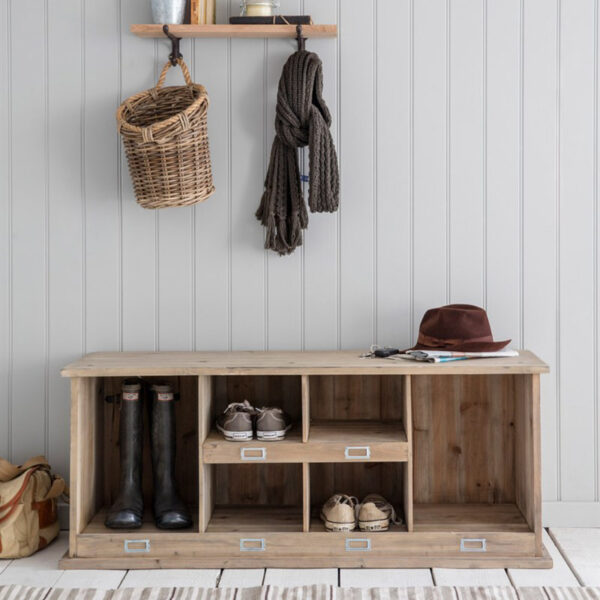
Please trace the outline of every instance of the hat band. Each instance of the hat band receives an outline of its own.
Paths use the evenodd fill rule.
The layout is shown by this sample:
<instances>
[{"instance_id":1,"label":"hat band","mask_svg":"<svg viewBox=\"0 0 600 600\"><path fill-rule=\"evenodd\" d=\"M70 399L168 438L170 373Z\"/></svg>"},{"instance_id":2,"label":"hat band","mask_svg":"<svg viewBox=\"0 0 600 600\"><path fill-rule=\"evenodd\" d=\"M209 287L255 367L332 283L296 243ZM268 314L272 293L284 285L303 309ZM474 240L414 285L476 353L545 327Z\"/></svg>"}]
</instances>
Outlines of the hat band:
<instances>
[{"instance_id":1,"label":"hat band","mask_svg":"<svg viewBox=\"0 0 600 600\"><path fill-rule=\"evenodd\" d=\"M435 348L450 348L468 343L474 343L481 342L492 343L493 339L489 335L475 338L442 339L427 335L421 332L419 332L417 343L419 345Z\"/></svg>"}]
</instances>

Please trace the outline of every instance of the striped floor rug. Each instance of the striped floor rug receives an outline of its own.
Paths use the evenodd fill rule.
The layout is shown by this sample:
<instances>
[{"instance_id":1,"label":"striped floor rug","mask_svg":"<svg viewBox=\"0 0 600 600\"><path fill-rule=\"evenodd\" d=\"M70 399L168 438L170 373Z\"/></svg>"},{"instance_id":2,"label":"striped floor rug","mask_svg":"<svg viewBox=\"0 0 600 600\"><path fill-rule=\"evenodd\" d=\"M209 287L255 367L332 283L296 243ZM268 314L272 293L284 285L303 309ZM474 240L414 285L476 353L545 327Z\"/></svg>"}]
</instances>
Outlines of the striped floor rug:
<instances>
[{"instance_id":1,"label":"striped floor rug","mask_svg":"<svg viewBox=\"0 0 600 600\"><path fill-rule=\"evenodd\" d=\"M600 587L573 587L569 588L539 587L518 588L506 587L435 587L413 588L340 588L322 585L289 588L270 586L251 588L131 588L112 590L43 588L12 585L0 587L0 600L600 600Z\"/></svg>"}]
</instances>

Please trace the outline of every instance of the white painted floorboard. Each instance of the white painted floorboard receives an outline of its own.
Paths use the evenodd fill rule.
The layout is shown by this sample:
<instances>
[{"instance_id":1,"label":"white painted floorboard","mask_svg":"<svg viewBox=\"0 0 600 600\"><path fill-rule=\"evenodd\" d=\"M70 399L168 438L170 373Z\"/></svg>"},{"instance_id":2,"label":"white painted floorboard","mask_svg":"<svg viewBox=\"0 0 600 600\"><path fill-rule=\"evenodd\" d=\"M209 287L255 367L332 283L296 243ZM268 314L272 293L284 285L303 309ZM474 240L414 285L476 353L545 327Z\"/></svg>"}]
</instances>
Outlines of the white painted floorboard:
<instances>
[{"instance_id":1,"label":"white painted floorboard","mask_svg":"<svg viewBox=\"0 0 600 600\"><path fill-rule=\"evenodd\" d=\"M215 587L221 570L217 569L185 570L183 569L158 569L156 570L135 570L129 571L119 586L120 588L137 587Z\"/></svg>"},{"instance_id":2,"label":"white painted floorboard","mask_svg":"<svg viewBox=\"0 0 600 600\"><path fill-rule=\"evenodd\" d=\"M550 528L550 533L559 548L567 558L569 565L576 573L585 586L600 586L600 529Z\"/></svg>"},{"instance_id":3,"label":"white painted floorboard","mask_svg":"<svg viewBox=\"0 0 600 600\"><path fill-rule=\"evenodd\" d=\"M511 586L510 581L504 569L439 569L435 568L433 571L434 582L438 586Z\"/></svg>"},{"instance_id":4,"label":"white painted floorboard","mask_svg":"<svg viewBox=\"0 0 600 600\"><path fill-rule=\"evenodd\" d=\"M221 576L218 587L221 588L235 587L242 588L262 586L265 575L265 569L224 569Z\"/></svg>"},{"instance_id":5,"label":"white painted floorboard","mask_svg":"<svg viewBox=\"0 0 600 600\"><path fill-rule=\"evenodd\" d=\"M569 586L578 586L579 582L565 561L559 550L555 545L548 533L544 529L543 536L543 542L554 562L553 569L509 569L508 573L514 584L517 587L554 586L560 587Z\"/></svg>"},{"instance_id":6,"label":"white painted floorboard","mask_svg":"<svg viewBox=\"0 0 600 600\"><path fill-rule=\"evenodd\" d=\"M373 587L426 587L434 585L430 569L340 569L340 587L368 588Z\"/></svg>"},{"instance_id":7,"label":"white painted floorboard","mask_svg":"<svg viewBox=\"0 0 600 600\"><path fill-rule=\"evenodd\" d=\"M66 551L68 546L68 535L62 532L58 539L52 542L46 549L31 556L21 559L12 561L0 574L0 585L18 584L23 585L46 587L51 587L55 586L63 571L58 569L58 561Z\"/></svg>"},{"instance_id":8,"label":"white painted floorboard","mask_svg":"<svg viewBox=\"0 0 600 600\"><path fill-rule=\"evenodd\" d=\"M266 569L264 585L273 585L291 587L321 584L338 586L338 569Z\"/></svg>"},{"instance_id":9,"label":"white painted floorboard","mask_svg":"<svg viewBox=\"0 0 600 600\"><path fill-rule=\"evenodd\" d=\"M107 570L103 571L95 570L65 570L53 587L69 589L76 588L94 588L104 590L113 589L117 589L127 574L127 570Z\"/></svg>"},{"instance_id":10,"label":"white painted floorboard","mask_svg":"<svg viewBox=\"0 0 600 600\"><path fill-rule=\"evenodd\" d=\"M0 560L0 573L2 573L9 565L12 561L9 559L5 559L7 560Z\"/></svg>"}]
</instances>

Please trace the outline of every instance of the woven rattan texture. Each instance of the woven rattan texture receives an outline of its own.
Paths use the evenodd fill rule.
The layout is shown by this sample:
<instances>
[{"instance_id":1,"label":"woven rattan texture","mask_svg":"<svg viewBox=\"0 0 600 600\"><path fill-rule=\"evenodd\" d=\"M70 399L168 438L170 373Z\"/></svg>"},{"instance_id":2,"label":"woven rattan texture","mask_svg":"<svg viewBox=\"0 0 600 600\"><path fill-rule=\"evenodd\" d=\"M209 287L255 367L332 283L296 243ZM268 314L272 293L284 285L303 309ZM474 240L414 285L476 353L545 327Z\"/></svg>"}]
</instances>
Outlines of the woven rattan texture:
<instances>
[{"instance_id":1,"label":"woven rattan texture","mask_svg":"<svg viewBox=\"0 0 600 600\"><path fill-rule=\"evenodd\" d=\"M192 82L189 72L183 60L179 58L178 63L182 70L186 82L185 86L163 87L166 75L172 63L168 62L163 69L156 87L130 97L122 103L117 112L118 128L123 140L134 190L138 203L145 208L153 209L189 205L204 201L214 193L207 127L207 114L209 99L204 87Z\"/></svg>"}]
</instances>

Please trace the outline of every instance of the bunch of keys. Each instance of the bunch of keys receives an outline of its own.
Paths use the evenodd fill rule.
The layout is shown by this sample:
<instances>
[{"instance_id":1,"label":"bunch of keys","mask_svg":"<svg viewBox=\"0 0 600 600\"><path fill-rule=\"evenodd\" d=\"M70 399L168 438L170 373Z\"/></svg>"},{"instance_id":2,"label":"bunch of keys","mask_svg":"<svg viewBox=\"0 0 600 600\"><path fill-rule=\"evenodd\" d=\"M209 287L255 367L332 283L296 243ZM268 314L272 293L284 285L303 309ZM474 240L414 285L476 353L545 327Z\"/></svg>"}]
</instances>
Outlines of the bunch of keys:
<instances>
[{"instance_id":1,"label":"bunch of keys","mask_svg":"<svg viewBox=\"0 0 600 600\"><path fill-rule=\"evenodd\" d=\"M372 345L369 352L361 355L361 358L374 358L372 357L381 358L386 358L400 353L400 350L396 348L377 346L379 345Z\"/></svg>"}]
</instances>

